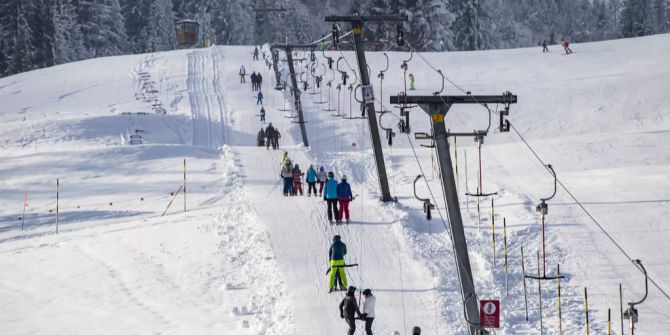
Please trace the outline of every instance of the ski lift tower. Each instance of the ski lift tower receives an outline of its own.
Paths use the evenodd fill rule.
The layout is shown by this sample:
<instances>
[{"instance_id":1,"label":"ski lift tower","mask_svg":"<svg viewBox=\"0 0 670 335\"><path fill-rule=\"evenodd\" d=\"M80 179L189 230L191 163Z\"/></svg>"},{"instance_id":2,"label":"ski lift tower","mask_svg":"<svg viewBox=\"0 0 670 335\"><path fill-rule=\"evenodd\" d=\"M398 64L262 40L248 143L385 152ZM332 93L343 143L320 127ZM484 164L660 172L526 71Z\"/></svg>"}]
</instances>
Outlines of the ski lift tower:
<instances>
[{"instance_id":1,"label":"ski lift tower","mask_svg":"<svg viewBox=\"0 0 670 335\"><path fill-rule=\"evenodd\" d=\"M316 49L317 45L315 44L297 45L299 44L292 45L288 44L282 45L273 44L271 47L271 51L274 55L276 49L285 50L289 69L289 73L291 78L295 109L298 115L298 123L300 126L303 143L305 147L309 146L301 101L301 91L297 81L297 78L294 65L293 50L311 50L312 52ZM274 60L275 68L279 57L277 56Z\"/></svg>"},{"instance_id":2,"label":"ski lift tower","mask_svg":"<svg viewBox=\"0 0 670 335\"><path fill-rule=\"evenodd\" d=\"M473 95L453 96L442 96L438 95L428 96L390 96L390 104L416 104L430 116L433 131L433 135L417 133L417 139L429 139L434 141L439 164L444 194L446 198L450 229L452 233L452 242L455 250L458 275L460 281L466 321L468 325L470 335L487 334L479 323L479 308L469 258L456 185L450 153L448 137L453 136L464 136L475 137L482 136L481 132L467 133L454 133L447 131L444 120L447 113L452 106L456 104L502 104L507 107L511 104L517 102L517 96L508 92L499 96L477 96ZM508 124L501 114L501 131L503 125Z\"/></svg>"},{"instance_id":3,"label":"ski lift tower","mask_svg":"<svg viewBox=\"0 0 670 335\"><path fill-rule=\"evenodd\" d=\"M377 168L381 194L381 201L386 202L396 200L391 196L382 148L378 124L376 117L373 88L370 82L363 38L363 31L364 23L369 22L385 23L390 22L401 23L408 20L408 17L403 15L391 16L365 16L355 15L353 16L329 16L325 18L325 22L334 22L334 35L338 35L335 22L347 22L351 24L362 87L364 102L364 108L368 121L375 159ZM334 38L335 44L339 38Z\"/></svg>"}]
</instances>

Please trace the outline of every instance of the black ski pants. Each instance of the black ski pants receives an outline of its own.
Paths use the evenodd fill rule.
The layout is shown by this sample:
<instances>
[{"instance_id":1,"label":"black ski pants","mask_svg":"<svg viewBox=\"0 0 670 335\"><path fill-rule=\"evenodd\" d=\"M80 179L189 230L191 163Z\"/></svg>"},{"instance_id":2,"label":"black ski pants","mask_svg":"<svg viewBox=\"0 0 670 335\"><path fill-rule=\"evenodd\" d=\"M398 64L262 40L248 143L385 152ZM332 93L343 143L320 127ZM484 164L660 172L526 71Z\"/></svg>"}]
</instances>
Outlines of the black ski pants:
<instances>
[{"instance_id":1,"label":"black ski pants","mask_svg":"<svg viewBox=\"0 0 670 335\"><path fill-rule=\"evenodd\" d=\"M339 212L337 206L338 199L326 199L327 203L327 210L328 218L332 223L333 218L333 213L336 220L339 218Z\"/></svg>"},{"instance_id":2,"label":"black ski pants","mask_svg":"<svg viewBox=\"0 0 670 335\"><path fill-rule=\"evenodd\" d=\"M346 317L345 319L349 327L347 334L348 335L354 335L355 333L356 327L355 322L355 318L351 317L353 318Z\"/></svg>"},{"instance_id":3,"label":"black ski pants","mask_svg":"<svg viewBox=\"0 0 670 335\"><path fill-rule=\"evenodd\" d=\"M374 318L366 318L365 321L365 329L366 335L373 335L372 330L372 326Z\"/></svg>"},{"instance_id":4,"label":"black ski pants","mask_svg":"<svg viewBox=\"0 0 670 335\"><path fill-rule=\"evenodd\" d=\"M312 189L315 196L317 193L315 184L317 183L315 182L308 182L308 194L312 194Z\"/></svg>"}]
</instances>

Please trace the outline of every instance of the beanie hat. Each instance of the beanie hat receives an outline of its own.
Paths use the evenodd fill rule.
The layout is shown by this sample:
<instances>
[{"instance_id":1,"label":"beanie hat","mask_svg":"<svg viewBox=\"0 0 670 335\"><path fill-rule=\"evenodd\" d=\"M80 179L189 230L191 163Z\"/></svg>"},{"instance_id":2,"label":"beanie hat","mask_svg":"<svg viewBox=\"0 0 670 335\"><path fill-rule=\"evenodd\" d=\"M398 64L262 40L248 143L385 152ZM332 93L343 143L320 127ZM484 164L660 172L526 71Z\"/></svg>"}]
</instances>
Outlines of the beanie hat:
<instances>
[{"instance_id":1,"label":"beanie hat","mask_svg":"<svg viewBox=\"0 0 670 335\"><path fill-rule=\"evenodd\" d=\"M328 175L330 177L334 177L334 173L333 172L329 172Z\"/></svg>"},{"instance_id":2,"label":"beanie hat","mask_svg":"<svg viewBox=\"0 0 670 335\"><path fill-rule=\"evenodd\" d=\"M367 289L363 290L362 294L365 296L371 295L371 291L368 287Z\"/></svg>"},{"instance_id":3,"label":"beanie hat","mask_svg":"<svg viewBox=\"0 0 670 335\"><path fill-rule=\"evenodd\" d=\"M347 180L347 178L346 174L342 176L342 180Z\"/></svg>"},{"instance_id":4,"label":"beanie hat","mask_svg":"<svg viewBox=\"0 0 670 335\"><path fill-rule=\"evenodd\" d=\"M333 237L333 241L337 241L341 240L341 236L340 235L336 235Z\"/></svg>"},{"instance_id":5,"label":"beanie hat","mask_svg":"<svg viewBox=\"0 0 670 335\"><path fill-rule=\"evenodd\" d=\"M347 291L347 295L352 296L353 296L356 290L356 287L354 286L349 286Z\"/></svg>"},{"instance_id":6,"label":"beanie hat","mask_svg":"<svg viewBox=\"0 0 670 335\"><path fill-rule=\"evenodd\" d=\"M321 171L325 171L323 165L322 168L321 166L319 170Z\"/></svg>"}]
</instances>

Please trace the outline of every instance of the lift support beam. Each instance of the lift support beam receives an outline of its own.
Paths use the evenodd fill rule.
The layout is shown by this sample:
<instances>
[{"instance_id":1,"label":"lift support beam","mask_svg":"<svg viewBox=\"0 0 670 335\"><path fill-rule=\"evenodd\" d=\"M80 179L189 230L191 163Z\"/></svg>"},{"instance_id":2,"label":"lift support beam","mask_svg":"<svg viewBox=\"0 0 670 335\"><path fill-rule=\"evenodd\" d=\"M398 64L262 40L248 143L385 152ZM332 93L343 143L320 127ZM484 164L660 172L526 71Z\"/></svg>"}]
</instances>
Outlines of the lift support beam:
<instances>
[{"instance_id":1,"label":"lift support beam","mask_svg":"<svg viewBox=\"0 0 670 335\"><path fill-rule=\"evenodd\" d=\"M416 104L430 116L434 135L434 139L441 175L444 194L446 198L452 240L456 255L457 267L465 309L465 317L469 327L469 335L475 335L486 334L479 324L479 309L469 257L458 197L457 187L454 175L448 139L449 134L444 121L445 116L453 104L475 104L496 103L507 104L516 103L517 97L509 93L499 96L474 96L470 95L460 96L394 96L390 98L390 104L400 104L407 103Z\"/></svg>"},{"instance_id":2,"label":"lift support beam","mask_svg":"<svg viewBox=\"0 0 670 335\"><path fill-rule=\"evenodd\" d=\"M301 101L301 91L297 82L296 72L295 71L293 57L293 50L306 50L304 49L313 50L318 46L313 44L301 45L290 45L286 44L284 45L272 45L271 48L273 54L275 49L282 49L286 51L288 65L292 83L294 100L295 109L298 115L298 122L300 126L303 143L305 147L309 146ZM273 58L275 68L278 60L278 56L275 62Z\"/></svg>"},{"instance_id":3,"label":"lift support beam","mask_svg":"<svg viewBox=\"0 0 670 335\"><path fill-rule=\"evenodd\" d=\"M377 168L381 195L381 201L386 202L396 200L391 196L385 164L378 124L375 111L373 90L370 82L367 63L366 62L363 37L362 35L364 22L401 22L407 20L407 16L355 16L329 16L325 18L325 22L351 22L361 82L364 92L364 106L370 130L370 134ZM369 92L369 97L365 97L365 91Z\"/></svg>"}]
</instances>

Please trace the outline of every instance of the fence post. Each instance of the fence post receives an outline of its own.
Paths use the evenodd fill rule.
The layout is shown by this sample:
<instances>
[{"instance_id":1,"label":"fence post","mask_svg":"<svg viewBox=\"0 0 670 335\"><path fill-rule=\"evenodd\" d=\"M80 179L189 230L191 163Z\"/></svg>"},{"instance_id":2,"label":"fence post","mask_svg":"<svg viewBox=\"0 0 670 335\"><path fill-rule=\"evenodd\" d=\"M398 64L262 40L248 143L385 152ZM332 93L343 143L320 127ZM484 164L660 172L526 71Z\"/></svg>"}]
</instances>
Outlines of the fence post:
<instances>
[{"instance_id":1,"label":"fence post","mask_svg":"<svg viewBox=\"0 0 670 335\"><path fill-rule=\"evenodd\" d=\"M60 232L59 231L59 178L57 178L57 187L56 194L57 192L56 210L56 233Z\"/></svg>"},{"instance_id":2,"label":"fence post","mask_svg":"<svg viewBox=\"0 0 670 335\"><path fill-rule=\"evenodd\" d=\"M607 331L607 335L611 335L611 310L612 309L608 308L608 314Z\"/></svg>"},{"instance_id":3,"label":"fence post","mask_svg":"<svg viewBox=\"0 0 670 335\"><path fill-rule=\"evenodd\" d=\"M542 335L543 333L543 322L542 301L542 295L541 284L542 280L538 279L538 289L539 297L538 295L539 301L539 309L540 329L540 334ZM538 278L540 278L540 254L538 250L537 254L538 270Z\"/></svg>"},{"instance_id":4,"label":"fence post","mask_svg":"<svg viewBox=\"0 0 670 335\"><path fill-rule=\"evenodd\" d=\"M504 260L505 278L506 296L509 296L508 274L508 264L507 247L507 243L506 222L506 218L503 218L503 225L504 245Z\"/></svg>"},{"instance_id":5,"label":"fence post","mask_svg":"<svg viewBox=\"0 0 670 335\"><path fill-rule=\"evenodd\" d=\"M626 334L624 333L623 316L623 288L621 288L621 283L619 283L619 309L620 309L619 313L619 317L621 317L621 335Z\"/></svg>"},{"instance_id":6,"label":"fence post","mask_svg":"<svg viewBox=\"0 0 670 335\"><path fill-rule=\"evenodd\" d=\"M522 267L522 273L523 283L524 295L525 315L527 323L529 321L528 312L527 288L526 282L525 265L525 264L523 248L524 247L521 247Z\"/></svg>"},{"instance_id":7,"label":"fence post","mask_svg":"<svg viewBox=\"0 0 670 335\"><path fill-rule=\"evenodd\" d=\"M588 298L587 289L585 286L584 291L584 304L585 308L586 324L586 335L589 335L589 319Z\"/></svg>"},{"instance_id":8,"label":"fence post","mask_svg":"<svg viewBox=\"0 0 670 335\"><path fill-rule=\"evenodd\" d=\"M562 318L561 297L561 290L560 279L561 281L560 272L560 264L558 264L557 267L557 275L558 295L558 316L559 330L559 334L563 334L562 322Z\"/></svg>"},{"instance_id":9,"label":"fence post","mask_svg":"<svg viewBox=\"0 0 670 335\"><path fill-rule=\"evenodd\" d=\"M28 192L25 192L24 199L24 203L22 216L21 221L21 229L23 232L24 228L25 216L25 211L27 206L27 202Z\"/></svg>"},{"instance_id":10,"label":"fence post","mask_svg":"<svg viewBox=\"0 0 670 335\"><path fill-rule=\"evenodd\" d=\"M496 245L495 232L495 217L494 204L494 200L492 196L491 199L491 206L492 212L491 210L492 228L492 237L493 257L493 265L495 269L496 261L496 248L495 243Z\"/></svg>"}]
</instances>

